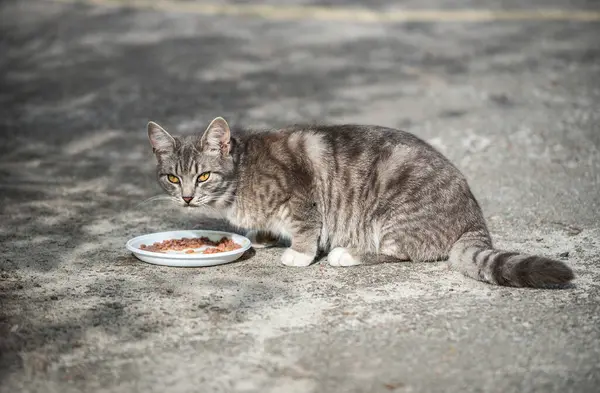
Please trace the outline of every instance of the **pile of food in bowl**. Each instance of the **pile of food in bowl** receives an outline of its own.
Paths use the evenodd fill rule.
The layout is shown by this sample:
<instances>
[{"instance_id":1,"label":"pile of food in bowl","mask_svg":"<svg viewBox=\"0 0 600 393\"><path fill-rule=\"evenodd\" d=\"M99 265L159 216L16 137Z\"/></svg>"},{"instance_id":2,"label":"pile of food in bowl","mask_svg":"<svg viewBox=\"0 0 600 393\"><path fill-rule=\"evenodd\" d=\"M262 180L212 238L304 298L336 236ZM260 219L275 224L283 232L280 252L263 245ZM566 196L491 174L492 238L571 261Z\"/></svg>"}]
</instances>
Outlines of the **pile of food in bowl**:
<instances>
[{"instance_id":1,"label":"pile of food in bowl","mask_svg":"<svg viewBox=\"0 0 600 393\"><path fill-rule=\"evenodd\" d=\"M140 245L140 249L147 251L163 253L170 251L181 251L186 250L185 253L190 254L197 253L208 254L212 254L240 249L242 246L236 243L231 238L223 237L217 241L211 241L208 237L188 238L184 238L178 239L168 239L161 242L156 242L150 245L142 244ZM196 250L206 246L210 247L200 250Z\"/></svg>"}]
</instances>

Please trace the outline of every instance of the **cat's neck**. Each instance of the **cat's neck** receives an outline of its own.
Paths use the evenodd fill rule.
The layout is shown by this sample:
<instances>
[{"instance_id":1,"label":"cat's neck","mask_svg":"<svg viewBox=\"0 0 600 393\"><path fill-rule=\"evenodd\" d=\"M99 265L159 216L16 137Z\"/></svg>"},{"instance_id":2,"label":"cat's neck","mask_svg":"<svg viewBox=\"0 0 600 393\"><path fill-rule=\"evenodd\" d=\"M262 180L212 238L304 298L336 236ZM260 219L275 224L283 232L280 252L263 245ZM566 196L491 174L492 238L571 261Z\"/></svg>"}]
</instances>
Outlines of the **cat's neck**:
<instances>
[{"instance_id":1,"label":"cat's neck","mask_svg":"<svg viewBox=\"0 0 600 393\"><path fill-rule=\"evenodd\" d=\"M239 192L242 188L239 183L243 181L241 167L243 164L244 154L244 150L245 139L238 137L232 137L230 140L230 153L233 160L235 176L233 180L236 184L234 197L231 203L221 209L224 217L232 224L236 226L240 226L242 207L239 203Z\"/></svg>"}]
</instances>

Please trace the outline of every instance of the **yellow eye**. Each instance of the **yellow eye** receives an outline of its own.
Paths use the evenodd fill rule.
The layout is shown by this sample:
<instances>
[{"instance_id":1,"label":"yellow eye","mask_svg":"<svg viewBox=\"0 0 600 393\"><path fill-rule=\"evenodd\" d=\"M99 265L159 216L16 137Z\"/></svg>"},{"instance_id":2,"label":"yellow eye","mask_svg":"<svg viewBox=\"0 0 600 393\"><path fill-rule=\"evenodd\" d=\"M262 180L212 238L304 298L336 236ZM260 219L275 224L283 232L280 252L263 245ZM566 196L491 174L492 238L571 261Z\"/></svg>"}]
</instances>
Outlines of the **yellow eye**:
<instances>
[{"instance_id":1,"label":"yellow eye","mask_svg":"<svg viewBox=\"0 0 600 393\"><path fill-rule=\"evenodd\" d=\"M173 175L168 175L167 177L170 182L176 184L178 184L180 182L179 178Z\"/></svg>"},{"instance_id":2,"label":"yellow eye","mask_svg":"<svg viewBox=\"0 0 600 393\"><path fill-rule=\"evenodd\" d=\"M205 182L210 176L210 172L205 172L201 174L200 175L198 178L198 182Z\"/></svg>"}]
</instances>

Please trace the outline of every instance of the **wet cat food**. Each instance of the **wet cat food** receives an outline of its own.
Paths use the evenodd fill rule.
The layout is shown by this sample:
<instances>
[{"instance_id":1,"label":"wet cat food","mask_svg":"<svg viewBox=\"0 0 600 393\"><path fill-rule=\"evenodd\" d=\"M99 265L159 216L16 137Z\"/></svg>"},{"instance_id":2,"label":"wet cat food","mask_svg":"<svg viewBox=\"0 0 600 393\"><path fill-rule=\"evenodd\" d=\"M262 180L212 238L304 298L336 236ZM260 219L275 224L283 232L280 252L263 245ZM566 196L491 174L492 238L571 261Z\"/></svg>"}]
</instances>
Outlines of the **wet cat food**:
<instances>
[{"instance_id":1,"label":"wet cat food","mask_svg":"<svg viewBox=\"0 0 600 393\"><path fill-rule=\"evenodd\" d=\"M185 253L190 254L195 253L212 254L221 252L232 251L242 247L227 237L223 237L218 241L212 241L206 237L201 237L199 238L168 239L161 242L156 242L150 245L142 244L140 245L140 249L153 252L181 251L186 250ZM211 246L203 250L193 250L205 246Z\"/></svg>"}]
</instances>

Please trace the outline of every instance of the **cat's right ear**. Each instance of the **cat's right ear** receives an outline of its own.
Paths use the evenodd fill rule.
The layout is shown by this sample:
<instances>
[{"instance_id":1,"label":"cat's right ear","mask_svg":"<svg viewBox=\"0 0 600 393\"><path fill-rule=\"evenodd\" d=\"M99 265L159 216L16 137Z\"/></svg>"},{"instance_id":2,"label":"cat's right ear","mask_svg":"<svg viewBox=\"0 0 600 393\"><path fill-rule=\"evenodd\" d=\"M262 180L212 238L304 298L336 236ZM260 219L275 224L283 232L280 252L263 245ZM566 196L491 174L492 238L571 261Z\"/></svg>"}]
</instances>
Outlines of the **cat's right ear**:
<instances>
[{"instance_id":1,"label":"cat's right ear","mask_svg":"<svg viewBox=\"0 0 600 393\"><path fill-rule=\"evenodd\" d=\"M231 138L229 125L227 123L222 117L218 117L212 120L212 121L205 131L200 140L200 145L202 150L210 154L219 154L226 156L230 153L231 143Z\"/></svg>"},{"instance_id":2,"label":"cat's right ear","mask_svg":"<svg viewBox=\"0 0 600 393\"><path fill-rule=\"evenodd\" d=\"M175 145L175 141L173 137L165 130L160 126L154 122L150 121L147 126L148 136L154 152L168 152L173 151Z\"/></svg>"}]
</instances>

